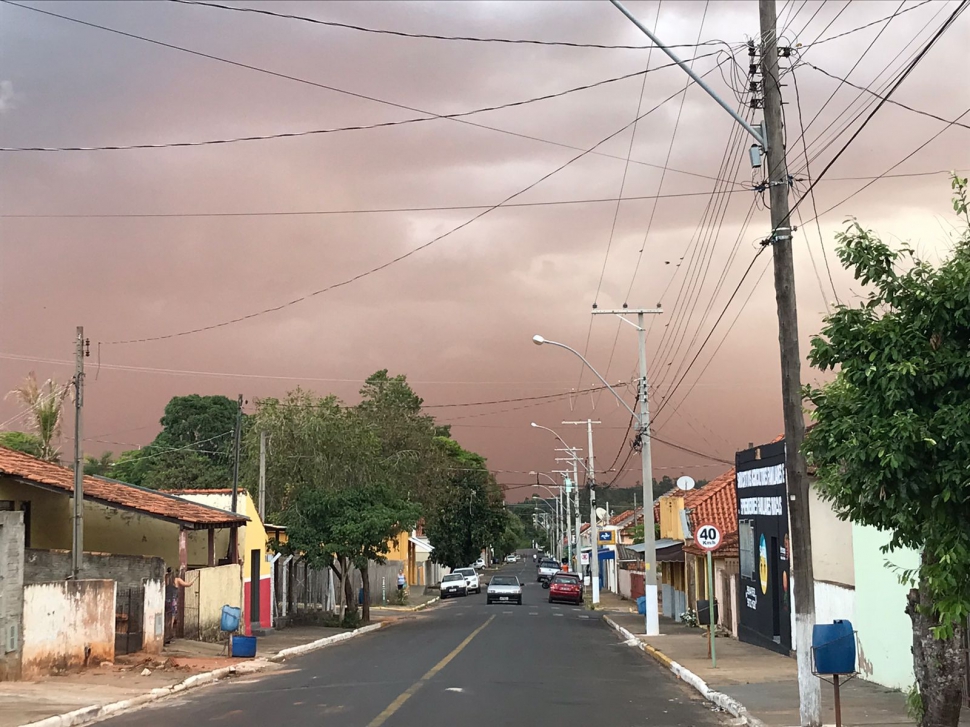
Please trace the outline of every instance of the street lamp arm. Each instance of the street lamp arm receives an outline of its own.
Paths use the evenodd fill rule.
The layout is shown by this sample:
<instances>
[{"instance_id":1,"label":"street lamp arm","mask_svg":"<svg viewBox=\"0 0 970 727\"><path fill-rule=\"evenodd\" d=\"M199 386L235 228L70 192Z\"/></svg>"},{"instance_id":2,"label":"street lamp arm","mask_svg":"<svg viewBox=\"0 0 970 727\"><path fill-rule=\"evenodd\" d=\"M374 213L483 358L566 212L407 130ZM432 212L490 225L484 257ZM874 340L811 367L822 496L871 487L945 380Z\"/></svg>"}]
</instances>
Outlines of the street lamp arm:
<instances>
[{"instance_id":1,"label":"street lamp arm","mask_svg":"<svg viewBox=\"0 0 970 727\"><path fill-rule=\"evenodd\" d=\"M532 421L531 425L532 427L542 429L551 433L570 451L575 451L574 448L570 447L560 435L552 429L538 424ZM588 472L588 468L582 460L574 455L575 460Z\"/></svg>"},{"instance_id":2,"label":"street lamp arm","mask_svg":"<svg viewBox=\"0 0 970 727\"><path fill-rule=\"evenodd\" d=\"M533 340L538 344L547 344L559 347L571 352L581 360L585 365L606 387L631 415L636 418L637 414L627 403L585 358L582 354L568 345L558 342L544 339L540 336L536 336Z\"/></svg>"}]
</instances>

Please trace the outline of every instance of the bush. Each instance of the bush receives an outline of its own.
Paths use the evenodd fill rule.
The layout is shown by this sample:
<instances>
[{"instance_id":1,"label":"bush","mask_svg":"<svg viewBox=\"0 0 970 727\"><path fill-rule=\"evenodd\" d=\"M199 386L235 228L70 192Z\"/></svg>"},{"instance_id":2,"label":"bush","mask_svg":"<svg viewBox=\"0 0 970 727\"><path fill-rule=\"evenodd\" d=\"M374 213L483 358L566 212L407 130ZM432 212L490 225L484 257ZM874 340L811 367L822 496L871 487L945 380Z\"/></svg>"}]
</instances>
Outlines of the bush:
<instances>
[{"instance_id":1,"label":"bush","mask_svg":"<svg viewBox=\"0 0 970 727\"><path fill-rule=\"evenodd\" d=\"M396 590L391 594L391 598L389 600L392 605L405 606L408 604L408 591L406 587L405 589Z\"/></svg>"},{"instance_id":2,"label":"bush","mask_svg":"<svg viewBox=\"0 0 970 727\"><path fill-rule=\"evenodd\" d=\"M345 614L340 626L344 628L355 629L359 627L362 622L360 610L355 609L353 610L348 610Z\"/></svg>"},{"instance_id":3,"label":"bush","mask_svg":"<svg viewBox=\"0 0 970 727\"><path fill-rule=\"evenodd\" d=\"M688 608L685 612L681 614L681 622L688 627L695 628L699 626L699 623L697 613L692 609Z\"/></svg>"}]
</instances>

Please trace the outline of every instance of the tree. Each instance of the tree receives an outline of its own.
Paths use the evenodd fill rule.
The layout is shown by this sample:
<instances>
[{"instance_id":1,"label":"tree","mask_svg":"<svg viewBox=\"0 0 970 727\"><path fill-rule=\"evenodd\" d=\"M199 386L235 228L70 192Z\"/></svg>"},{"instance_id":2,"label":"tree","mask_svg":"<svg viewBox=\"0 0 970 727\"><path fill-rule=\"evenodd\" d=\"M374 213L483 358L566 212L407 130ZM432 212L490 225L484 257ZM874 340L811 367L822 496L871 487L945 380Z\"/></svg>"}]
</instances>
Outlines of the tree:
<instances>
[{"instance_id":1,"label":"tree","mask_svg":"<svg viewBox=\"0 0 970 727\"><path fill-rule=\"evenodd\" d=\"M40 453L36 456L46 461L55 462L59 461L59 448L56 441L61 437L62 426L62 404L69 391L69 386L60 385L52 378L47 379L43 385L38 384L35 373L31 370L21 386L9 392L7 396L15 396L26 409L28 420L40 443Z\"/></svg>"},{"instance_id":2,"label":"tree","mask_svg":"<svg viewBox=\"0 0 970 727\"><path fill-rule=\"evenodd\" d=\"M84 473L94 476L105 475L109 474L114 463L112 460L113 453L110 451L104 451L100 457L95 457L92 455L86 455L84 463Z\"/></svg>"},{"instance_id":3,"label":"tree","mask_svg":"<svg viewBox=\"0 0 970 727\"><path fill-rule=\"evenodd\" d=\"M970 486L966 473L970 455L970 219L967 212L967 181L954 177L955 208L964 226L949 257L934 267L909 248L893 250L871 231L853 222L838 236L840 260L870 292L859 307L841 305L826 319L821 333L813 339L809 361L821 371L839 370L831 384L806 390L816 424L807 435L803 450L817 470L818 489L842 518L890 532L888 551L907 547L921 552L920 568L902 577L917 587L910 589L907 611L913 624L914 669L918 688L917 711L921 727L957 727L966 661L960 644L970 610Z\"/></svg>"},{"instance_id":4,"label":"tree","mask_svg":"<svg viewBox=\"0 0 970 727\"><path fill-rule=\"evenodd\" d=\"M295 498L293 508L287 511L285 521L288 527L288 547L303 554L313 567L333 566L336 559L351 563L361 571L364 592L363 605L363 621L369 621L369 605L370 595L368 572L369 562L385 563L389 540L402 531L410 531L418 520L419 506L402 498L395 488L378 481L373 481L355 487L333 488L320 487L303 489ZM346 565L342 570L342 590L346 583L347 571Z\"/></svg>"},{"instance_id":5,"label":"tree","mask_svg":"<svg viewBox=\"0 0 970 727\"><path fill-rule=\"evenodd\" d=\"M520 518L505 509L505 524L501 532L494 543L495 555L499 558L503 558L521 548L527 548L531 543L526 539L524 526Z\"/></svg>"},{"instance_id":6,"label":"tree","mask_svg":"<svg viewBox=\"0 0 970 727\"><path fill-rule=\"evenodd\" d=\"M483 549L497 542L508 522L501 491L480 455L465 450L453 440L439 436L436 440L441 452L450 462L448 481L438 494L434 507L428 510L426 516L425 531L434 550L432 554L433 561L453 568L466 566L479 557Z\"/></svg>"},{"instance_id":7,"label":"tree","mask_svg":"<svg viewBox=\"0 0 970 727\"><path fill-rule=\"evenodd\" d=\"M193 395L173 397L167 404L160 422L162 429L152 443L141 449L123 452L111 469L111 476L129 483L154 489L208 489L229 487L232 482L234 455L234 434L238 404L224 396Z\"/></svg>"},{"instance_id":8,"label":"tree","mask_svg":"<svg viewBox=\"0 0 970 727\"><path fill-rule=\"evenodd\" d=\"M43 444L41 440L37 435L16 431L9 431L7 432L0 432L0 446L4 447L36 457L41 458L43 448Z\"/></svg>"}]
</instances>

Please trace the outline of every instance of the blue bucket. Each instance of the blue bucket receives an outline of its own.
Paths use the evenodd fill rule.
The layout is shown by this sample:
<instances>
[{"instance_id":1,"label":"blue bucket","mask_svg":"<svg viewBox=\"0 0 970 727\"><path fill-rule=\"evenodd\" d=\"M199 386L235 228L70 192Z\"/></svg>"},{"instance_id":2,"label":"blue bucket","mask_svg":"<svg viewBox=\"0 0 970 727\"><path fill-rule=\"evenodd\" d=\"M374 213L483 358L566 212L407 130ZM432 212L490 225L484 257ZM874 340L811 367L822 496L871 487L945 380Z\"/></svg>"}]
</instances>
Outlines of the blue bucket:
<instances>
[{"instance_id":1,"label":"blue bucket","mask_svg":"<svg viewBox=\"0 0 970 727\"><path fill-rule=\"evenodd\" d=\"M222 610L220 629L226 632L235 632L239 627L241 616L241 609L236 607L225 605Z\"/></svg>"},{"instance_id":2,"label":"blue bucket","mask_svg":"<svg viewBox=\"0 0 970 727\"><path fill-rule=\"evenodd\" d=\"M833 675L838 674L851 674L855 672L856 652L856 646L852 624L846 620L837 620L830 624L819 624L814 626L812 643L815 663L815 672L819 674Z\"/></svg>"},{"instance_id":3,"label":"blue bucket","mask_svg":"<svg viewBox=\"0 0 970 727\"><path fill-rule=\"evenodd\" d=\"M257 641L256 637L250 636L232 635L231 654L234 657L246 657L250 658L255 657Z\"/></svg>"},{"instance_id":4,"label":"blue bucket","mask_svg":"<svg viewBox=\"0 0 970 727\"><path fill-rule=\"evenodd\" d=\"M636 599L637 609L638 614L645 615L646 611L646 605L645 607L646 600L645 596L641 596Z\"/></svg>"}]
</instances>

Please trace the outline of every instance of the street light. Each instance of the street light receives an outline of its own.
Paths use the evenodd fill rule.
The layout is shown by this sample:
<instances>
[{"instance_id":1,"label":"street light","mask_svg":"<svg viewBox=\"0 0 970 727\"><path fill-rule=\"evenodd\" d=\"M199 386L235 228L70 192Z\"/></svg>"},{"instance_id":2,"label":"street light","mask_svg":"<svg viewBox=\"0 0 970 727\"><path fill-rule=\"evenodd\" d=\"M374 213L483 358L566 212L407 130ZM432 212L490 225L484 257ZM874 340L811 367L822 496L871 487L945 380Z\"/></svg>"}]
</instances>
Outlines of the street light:
<instances>
[{"instance_id":1,"label":"street light","mask_svg":"<svg viewBox=\"0 0 970 727\"><path fill-rule=\"evenodd\" d=\"M531 498L535 504L542 502L549 511L549 514L553 516L553 528L551 533L550 531L547 518L545 521L546 522L545 527L546 533L552 543L557 538L556 531L556 517L555 512L552 507L545 499L537 495L533 495ZM544 517L547 517L546 512L541 513Z\"/></svg>"},{"instance_id":2,"label":"street light","mask_svg":"<svg viewBox=\"0 0 970 727\"><path fill-rule=\"evenodd\" d=\"M568 549L572 562L572 566L575 573L581 573L581 560L580 551L581 529L580 501L577 464L581 466L588 473L588 466L576 455L579 449L569 446L561 436L553 429L531 422L531 426L551 433L564 445L565 451L571 455L572 473L572 480L575 491L575 509L576 515L574 520L572 513L573 502L569 495L568 485L566 491L567 527L570 545ZM565 477L568 483L569 473L562 473Z\"/></svg>"},{"instance_id":3,"label":"street light","mask_svg":"<svg viewBox=\"0 0 970 727\"><path fill-rule=\"evenodd\" d=\"M557 535L556 556L561 563L562 559L562 546L563 534L564 528L568 533L568 525L564 524L563 509L561 501L563 486L557 484L554 478L544 472L530 471L529 475L535 475L537 479L535 486L544 489L556 498L556 515ZM550 488L538 482L539 475L545 476L559 492L557 493Z\"/></svg>"},{"instance_id":4,"label":"street light","mask_svg":"<svg viewBox=\"0 0 970 727\"><path fill-rule=\"evenodd\" d=\"M644 537L645 630L646 635L660 634L658 607L656 546L653 522L648 522L647 513L652 511L652 473L645 353L645 331L642 318L646 312L654 313L659 311L637 310L638 318L637 330L640 347L640 389L638 393L639 414L630 406L592 365L578 351L563 343L547 340L538 334L533 337L533 342L537 345L549 344L567 350L581 360L586 367L597 377L638 423L638 431L640 446L642 486L644 491L643 513ZM591 499L591 531L595 535L595 513ZM591 556L596 558L598 543L593 543ZM591 465L589 475L595 480L595 470ZM592 447L592 431L590 426L589 431L590 450ZM601 311L622 315L625 311ZM589 459L592 465L592 452Z\"/></svg>"}]
</instances>

